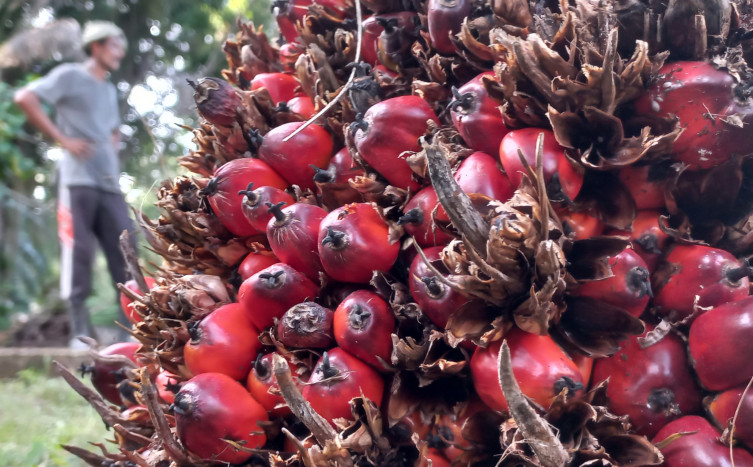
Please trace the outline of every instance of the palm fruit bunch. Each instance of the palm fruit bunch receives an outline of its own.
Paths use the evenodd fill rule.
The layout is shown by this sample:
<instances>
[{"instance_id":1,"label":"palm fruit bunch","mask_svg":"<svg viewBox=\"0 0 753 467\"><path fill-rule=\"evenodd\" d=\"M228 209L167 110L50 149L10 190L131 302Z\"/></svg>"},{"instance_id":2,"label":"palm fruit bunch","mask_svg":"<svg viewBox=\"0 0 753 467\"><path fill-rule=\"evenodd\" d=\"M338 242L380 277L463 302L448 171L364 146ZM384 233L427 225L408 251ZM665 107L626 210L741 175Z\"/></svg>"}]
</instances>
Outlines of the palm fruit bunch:
<instances>
[{"instance_id":1,"label":"palm fruit bunch","mask_svg":"<svg viewBox=\"0 0 753 467\"><path fill-rule=\"evenodd\" d=\"M136 283L121 287L136 344L99 350L92 344L94 392L63 368L65 377L114 430L114 439L95 453L66 445L90 465L147 466L549 466L753 465L753 360L749 351L753 330L748 257L753 250L753 72L753 3L740 0L275 0L272 5L282 35L272 40L252 24L239 21L237 34L223 44L229 65L221 75L191 82L201 123L192 130L196 147L177 161L190 173L162 183L158 193L159 219L139 219L148 244L164 259L151 283L142 277L135 258L129 261Z\"/></svg>"}]
</instances>

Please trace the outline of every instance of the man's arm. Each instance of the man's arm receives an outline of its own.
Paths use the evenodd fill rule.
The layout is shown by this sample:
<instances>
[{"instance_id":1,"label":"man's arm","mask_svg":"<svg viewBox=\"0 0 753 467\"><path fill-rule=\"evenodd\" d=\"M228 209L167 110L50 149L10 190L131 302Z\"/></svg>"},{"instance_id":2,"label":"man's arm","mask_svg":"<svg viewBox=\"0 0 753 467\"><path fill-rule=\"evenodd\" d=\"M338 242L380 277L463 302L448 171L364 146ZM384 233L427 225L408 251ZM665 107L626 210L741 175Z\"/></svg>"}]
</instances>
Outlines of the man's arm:
<instances>
[{"instance_id":1,"label":"man's arm","mask_svg":"<svg viewBox=\"0 0 753 467\"><path fill-rule=\"evenodd\" d=\"M116 154L117 155L119 151L120 148L121 136L119 129L113 129L111 135L111 143Z\"/></svg>"},{"instance_id":2,"label":"man's arm","mask_svg":"<svg viewBox=\"0 0 753 467\"><path fill-rule=\"evenodd\" d=\"M14 97L14 103L20 107L26 115L29 121L51 139L58 143L65 149L79 159L85 159L91 156L91 145L87 140L78 138L69 137L63 134L44 111L38 98L35 93L25 87L15 92Z\"/></svg>"}]
</instances>

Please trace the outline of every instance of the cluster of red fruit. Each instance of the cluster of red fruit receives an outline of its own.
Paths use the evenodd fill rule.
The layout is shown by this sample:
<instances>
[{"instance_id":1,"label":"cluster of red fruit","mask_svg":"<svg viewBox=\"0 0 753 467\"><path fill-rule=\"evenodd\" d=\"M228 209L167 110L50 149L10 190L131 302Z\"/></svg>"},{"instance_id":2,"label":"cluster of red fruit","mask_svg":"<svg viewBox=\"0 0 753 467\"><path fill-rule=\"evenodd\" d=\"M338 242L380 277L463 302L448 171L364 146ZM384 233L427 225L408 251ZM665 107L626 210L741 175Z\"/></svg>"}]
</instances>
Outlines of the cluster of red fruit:
<instances>
[{"instance_id":1,"label":"cluster of red fruit","mask_svg":"<svg viewBox=\"0 0 753 467\"><path fill-rule=\"evenodd\" d=\"M705 62L672 62L660 68L648 89L624 111L648 122L674 115L681 130L669 155L611 169L611 181L622 189L633 216L624 229L610 222L610 213L600 212L608 203L583 203L583 191L593 191L593 170L580 155L583 149L612 143L575 136L566 141L550 128L513 127L489 91L498 74L488 70L452 89L446 116L419 94L389 97L365 108L345 127L345 148L322 118L306 124L323 102L312 100L294 75L295 63L306 51L297 41L309 0L276 3L279 26L288 43L279 48L279 62L285 71L243 76L245 90L265 90L280 112L296 114L300 120L279 124L262 135L254 129L241 136L253 157L238 157L218 166L201 191L215 217L237 238L255 237L261 243L238 264L237 302L225 304L186 327L189 338L183 349L184 375L161 372L156 381L162 401L172 405L177 436L188 451L201 459L232 463L246 463L256 449L269 446L265 423L293 416L272 371L276 355L286 360L298 389L311 408L335 428L354 417L351 400L362 396L387 411L400 362L396 352L399 321L390 298L373 281L379 274L404 283L422 316L416 321L441 334L445 343L471 357L453 372L467 375L469 395L456 413L409 413L389 428L394 440L402 428L413 442L429 446L422 456L436 466L458 463L473 448L466 429L468 420L480 413L506 413L509 406L497 374L503 338L510 347L512 368L521 390L543 413L558 396L579 398L608 379L606 407L614 414L628 417L631 432L649 438L661 449L665 465L728 465L731 452L707 417L722 431L735 416L734 439L753 449L753 393L744 390L753 373L753 359L747 350L753 331L753 297L749 297L751 267L728 251L690 239L689 229L679 230L672 215L684 210L692 222L686 185L707 183L707 173L726 164L742 165L753 146L744 126L753 122L753 111L734 98L737 84L732 75ZM567 301L584 300L619 308L646 323L646 332L621 343L621 349L609 356L577 354L554 335L534 335L510 324L486 347L462 338L448 340L451 324L463 319L494 319L506 313L445 279L454 272L447 258L447 245L460 239L433 185L421 177L409 156L421 152L421 138L445 124L456 132L469 150L453 169L454 180L482 212L492 203L504 203L539 175L552 201L552 213L571 243L602 236L626 239L628 247L604 260L612 274L602 280L567 282ZM371 15L363 21L362 59L378 73L399 78L409 46L423 24L415 11ZM198 110L209 126L236 129L243 102L240 92L225 80L207 77L194 84ZM453 40L471 9L471 2L428 1L427 40L438 54L454 55L457 45ZM95 387L113 404L139 407L117 367L94 367ZM372 180L382 192L387 185L405 195L399 205L386 206L363 191L363 180ZM334 18L346 18L347 4L336 0L317 2ZM135 363L138 344L123 344L102 352L127 355ZM745 448L734 447L735 465L753 465L753 457ZM123 308L134 325L145 319L124 296ZM289 453L314 443L311 439L283 446ZM298 353L318 357L307 363ZM539 165L537 176L528 171Z\"/></svg>"}]
</instances>

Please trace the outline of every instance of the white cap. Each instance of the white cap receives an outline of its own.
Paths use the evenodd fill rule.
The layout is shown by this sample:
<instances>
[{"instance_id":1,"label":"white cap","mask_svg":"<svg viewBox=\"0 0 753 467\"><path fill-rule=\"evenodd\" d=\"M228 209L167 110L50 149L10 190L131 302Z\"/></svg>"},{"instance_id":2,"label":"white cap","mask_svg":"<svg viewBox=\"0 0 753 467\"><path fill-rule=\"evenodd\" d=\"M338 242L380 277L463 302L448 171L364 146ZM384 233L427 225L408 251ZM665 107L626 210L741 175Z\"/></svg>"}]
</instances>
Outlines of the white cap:
<instances>
[{"instance_id":1,"label":"white cap","mask_svg":"<svg viewBox=\"0 0 753 467\"><path fill-rule=\"evenodd\" d=\"M82 45L85 47L90 44L109 37L118 37L122 39L125 46L126 43L125 34L122 32L124 31L112 22L106 21L95 20L85 23L82 35Z\"/></svg>"}]
</instances>

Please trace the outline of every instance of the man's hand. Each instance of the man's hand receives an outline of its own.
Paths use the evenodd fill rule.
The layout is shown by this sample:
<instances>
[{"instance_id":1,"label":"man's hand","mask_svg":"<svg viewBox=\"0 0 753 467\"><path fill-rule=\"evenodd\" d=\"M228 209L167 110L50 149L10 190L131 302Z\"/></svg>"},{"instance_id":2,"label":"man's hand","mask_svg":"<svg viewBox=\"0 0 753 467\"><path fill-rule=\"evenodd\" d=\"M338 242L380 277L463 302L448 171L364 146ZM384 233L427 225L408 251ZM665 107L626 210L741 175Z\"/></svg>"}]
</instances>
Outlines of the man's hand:
<instances>
[{"instance_id":1,"label":"man's hand","mask_svg":"<svg viewBox=\"0 0 753 467\"><path fill-rule=\"evenodd\" d=\"M69 152L76 158L81 161L91 158L93 154L92 151L92 144L88 140L70 137L64 137L59 140L62 147Z\"/></svg>"}]
</instances>

